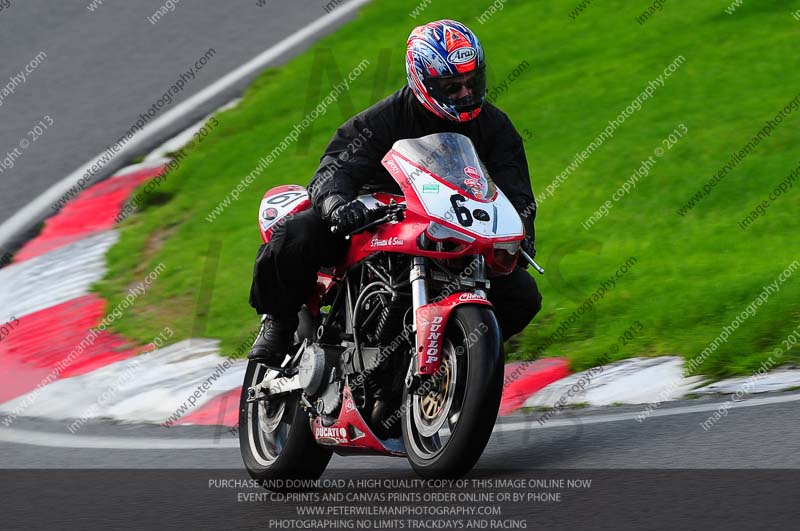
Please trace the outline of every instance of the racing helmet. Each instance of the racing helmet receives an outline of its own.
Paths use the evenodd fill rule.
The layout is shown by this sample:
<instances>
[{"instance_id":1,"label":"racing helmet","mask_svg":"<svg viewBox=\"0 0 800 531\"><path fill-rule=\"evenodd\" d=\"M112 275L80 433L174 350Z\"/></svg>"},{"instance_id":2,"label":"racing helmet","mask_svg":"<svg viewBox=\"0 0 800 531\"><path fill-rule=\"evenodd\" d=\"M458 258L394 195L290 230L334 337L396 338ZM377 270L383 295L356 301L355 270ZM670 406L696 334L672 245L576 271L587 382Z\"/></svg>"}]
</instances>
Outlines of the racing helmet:
<instances>
[{"instance_id":1,"label":"racing helmet","mask_svg":"<svg viewBox=\"0 0 800 531\"><path fill-rule=\"evenodd\" d=\"M486 98L486 89L485 56L483 48L475 34L464 25L456 21L446 19L429 23L415 28L411 33L407 42L406 57L406 72L409 86L422 105L438 117L459 122L470 121L478 116Z\"/></svg>"}]
</instances>

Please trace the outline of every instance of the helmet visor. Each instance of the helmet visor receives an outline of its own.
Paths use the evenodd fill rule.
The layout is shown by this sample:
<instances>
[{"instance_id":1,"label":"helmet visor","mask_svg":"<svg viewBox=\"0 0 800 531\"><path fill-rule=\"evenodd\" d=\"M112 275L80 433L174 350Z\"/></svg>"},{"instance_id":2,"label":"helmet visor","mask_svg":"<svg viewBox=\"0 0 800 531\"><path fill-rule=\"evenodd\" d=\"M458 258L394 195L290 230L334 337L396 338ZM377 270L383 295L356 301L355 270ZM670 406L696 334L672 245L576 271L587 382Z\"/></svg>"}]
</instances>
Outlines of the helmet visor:
<instances>
[{"instance_id":1,"label":"helmet visor","mask_svg":"<svg viewBox=\"0 0 800 531\"><path fill-rule=\"evenodd\" d=\"M462 74L426 78L425 83L429 94L440 104L444 106L454 106L457 112L470 112L479 108L484 102L486 90L486 83L485 66L481 66L472 71Z\"/></svg>"}]
</instances>

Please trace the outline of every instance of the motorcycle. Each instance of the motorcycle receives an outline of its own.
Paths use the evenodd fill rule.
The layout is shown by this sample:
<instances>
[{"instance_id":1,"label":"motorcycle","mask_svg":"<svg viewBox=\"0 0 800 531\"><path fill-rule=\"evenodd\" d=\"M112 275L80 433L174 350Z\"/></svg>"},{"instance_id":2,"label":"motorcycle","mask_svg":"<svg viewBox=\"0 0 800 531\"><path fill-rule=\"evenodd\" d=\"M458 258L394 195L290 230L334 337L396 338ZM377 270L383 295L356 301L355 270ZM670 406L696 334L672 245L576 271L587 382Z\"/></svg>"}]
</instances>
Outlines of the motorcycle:
<instances>
[{"instance_id":1,"label":"motorcycle","mask_svg":"<svg viewBox=\"0 0 800 531\"><path fill-rule=\"evenodd\" d=\"M249 361L240 400L239 419L240 448L246 469L255 480L316 479L323 473L333 454L369 453L407 458L415 472L423 477L459 477L476 464L490 438L498 412L503 386L504 354L501 334L488 295L492 276L512 272L520 255L543 274L543 270L519 247L525 235L521 218L503 192L495 186L469 138L450 132L397 141L381 162L400 187L402 194L376 192L359 198L370 210L369 224L345 236L350 239L346 257L337 267L319 272L316 291L301 311L295 342L279 368ZM267 191L261 202L259 220L262 239L267 243L278 225L312 206L306 188L287 184Z\"/></svg>"}]
</instances>

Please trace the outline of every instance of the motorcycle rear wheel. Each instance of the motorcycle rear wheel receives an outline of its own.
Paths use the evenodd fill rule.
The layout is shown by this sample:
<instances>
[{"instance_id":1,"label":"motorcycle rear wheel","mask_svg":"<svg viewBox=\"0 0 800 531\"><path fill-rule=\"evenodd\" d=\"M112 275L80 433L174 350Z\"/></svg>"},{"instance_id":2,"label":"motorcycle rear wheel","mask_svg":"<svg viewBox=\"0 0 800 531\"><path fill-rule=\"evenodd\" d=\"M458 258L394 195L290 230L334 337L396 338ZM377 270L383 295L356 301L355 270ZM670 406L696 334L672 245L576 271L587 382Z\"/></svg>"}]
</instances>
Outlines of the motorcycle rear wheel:
<instances>
[{"instance_id":1,"label":"motorcycle rear wheel","mask_svg":"<svg viewBox=\"0 0 800 531\"><path fill-rule=\"evenodd\" d=\"M245 467L252 478L261 481L266 488L280 488L281 483L276 480L305 479L318 479L324 471L332 455L331 451L318 445L313 437L308 417L300 407L299 391L267 401L248 402L248 388L258 384L264 379L269 369L258 362L250 361L247 367L239 407L239 433L240 449ZM309 323L311 317L304 308L300 316L300 324L296 338L302 340L302 335L313 328Z\"/></svg>"},{"instance_id":2,"label":"motorcycle rear wheel","mask_svg":"<svg viewBox=\"0 0 800 531\"><path fill-rule=\"evenodd\" d=\"M467 305L456 308L448 321L443 342L441 375L437 384L423 396L409 394L407 387L403 396L403 437L409 462L417 474L425 478L459 477L470 471L480 457L491 435L498 413L502 392L504 360L503 347L498 324L492 310L483 306Z\"/></svg>"}]
</instances>

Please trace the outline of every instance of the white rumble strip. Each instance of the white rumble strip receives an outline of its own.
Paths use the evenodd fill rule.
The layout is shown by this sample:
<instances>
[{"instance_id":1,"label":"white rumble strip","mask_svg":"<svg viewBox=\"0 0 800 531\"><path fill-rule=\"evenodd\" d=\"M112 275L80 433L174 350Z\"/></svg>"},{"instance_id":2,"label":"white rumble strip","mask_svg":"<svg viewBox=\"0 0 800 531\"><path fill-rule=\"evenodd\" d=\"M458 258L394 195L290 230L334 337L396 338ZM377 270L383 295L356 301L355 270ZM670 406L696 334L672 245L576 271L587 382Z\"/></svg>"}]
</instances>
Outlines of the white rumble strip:
<instances>
[{"instance_id":1,"label":"white rumble strip","mask_svg":"<svg viewBox=\"0 0 800 531\"><path fill-rule=\"evenodd\" d=\"M91 285L102 278L105 273L105 254L119 239L118 233L112 230L98 233L40 256L0 269L0 319L4 322L7 317L14 316L21 317L68 301L87 294Z\"/></svg>"},{"instance_id":2,"label":"white rumble strip","mask_svg":"<svg viewBox=\"0 0 800 531\"><path fill-rule=\"evenodd\" d=\"M194 339L180 342L124 361L116 362L79 376L61 379L46 386L39 391L37 399L25 409L25 416L58 420L73 419L92 405L96 405L88 418L159 424L168 419L217 368L226 359L218 354L218 340ZM189 414L216 397L241 386L246 365L245 360L238 360L230 368L220 374L211 387L185 415ZM0 405L0 413L11 413L18 404L24 404L27 394ZM135 375L108 393L110 384L120 380L120 375ZM107 400L98 400L102 396L108 396Z\"/></svg>"}]
</instances>

